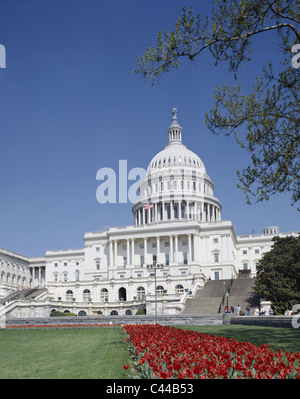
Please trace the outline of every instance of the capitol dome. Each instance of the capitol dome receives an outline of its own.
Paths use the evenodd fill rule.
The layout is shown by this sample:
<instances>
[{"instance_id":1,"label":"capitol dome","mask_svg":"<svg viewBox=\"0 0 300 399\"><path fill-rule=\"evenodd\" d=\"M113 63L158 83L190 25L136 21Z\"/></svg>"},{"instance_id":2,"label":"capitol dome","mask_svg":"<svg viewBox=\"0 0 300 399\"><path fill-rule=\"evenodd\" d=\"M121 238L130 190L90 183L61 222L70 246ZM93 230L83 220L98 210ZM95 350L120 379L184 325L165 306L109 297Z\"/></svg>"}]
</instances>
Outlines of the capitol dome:
<instances>
[{"instance_id":1,"label":"capitol dome","mask_svg":"<svg viewBox=\"0 0 300 399\"><path fill-rule=\"evenodd\" d=\"M155 156L151 161L148 167L147 172L147 176L156 169L164 168L168 168L176 166L183 167L189 167L202 170L205 174L206 172L205 167L200 157L188 149L182 142L182 129L177 120L177 110L174 106L172 114L172 122L170 126L167 130L169 135L169 142L164 149Z\"/></svg>"},{"instance_id":2,"label":"capitol dome","mask_svg":"<svg viewBox=\"0 0 300 399\"><path fill-rule=\"evenodd\" d=\"M166 147L153 158L149 165L147 170L147 174L149 174L156 169L173 167L176 166L183 166L190 167L202 170L204 173L206 172L205 167L200 157L188 149L181 143L170 142Z\"/></svg>"},{"instance_id":3,"label":"capitol dome","mask_svg":"<svg viewBox=\"0 0 300 399\"><path fill-rule=\"evenodd\" d=\"M191 219L205 222L220 221L221 203L213 194L214 184L206 172L206 169L200 157L186 147L182 141L182 127L178 124L177 115L177 108L173 106L172 113L172 120L171 124L167 130L169 139L168 143L163 150L153 157L148 166L146 175L141 184L139 189L140 193L140 199L133 207L134 221L135 225L161 222L174 220Z\"/></svg>"}]
</instances>

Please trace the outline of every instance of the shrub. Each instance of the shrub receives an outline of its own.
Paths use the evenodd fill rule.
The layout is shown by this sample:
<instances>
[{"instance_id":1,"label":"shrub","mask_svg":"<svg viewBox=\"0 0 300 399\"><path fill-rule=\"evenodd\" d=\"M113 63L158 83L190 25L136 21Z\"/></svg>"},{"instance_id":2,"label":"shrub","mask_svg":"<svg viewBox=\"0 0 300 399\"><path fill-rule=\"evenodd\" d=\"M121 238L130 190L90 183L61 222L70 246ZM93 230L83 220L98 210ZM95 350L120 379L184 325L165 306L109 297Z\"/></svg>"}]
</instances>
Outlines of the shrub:
<instances>
[{"instance_id":1,"label":"shrub","mask_svg":"<svg viewBox=\"0 0 300 399\"><path fill-rule=\"evenodd\" d=\"M50 315L50 317L54 317L69 316L76 316L76 314L69 312L64 313L59 311L52 311Z\"/></svg>"}]
</instances>

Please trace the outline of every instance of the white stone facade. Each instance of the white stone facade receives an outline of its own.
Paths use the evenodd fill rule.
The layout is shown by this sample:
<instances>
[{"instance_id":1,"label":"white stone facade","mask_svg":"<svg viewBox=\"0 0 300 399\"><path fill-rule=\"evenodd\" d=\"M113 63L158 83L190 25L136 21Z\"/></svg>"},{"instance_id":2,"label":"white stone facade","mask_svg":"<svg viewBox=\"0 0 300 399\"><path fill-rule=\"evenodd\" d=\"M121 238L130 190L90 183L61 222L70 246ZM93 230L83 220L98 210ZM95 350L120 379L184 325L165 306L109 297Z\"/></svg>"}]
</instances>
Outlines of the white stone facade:
<instances>
[{"instance_id":1,"label":"white stone facade","mask_svg":"<svg viewBox=\"0 0 300 399\"><path fill-rule=\"evenodd\" d=\"M105 231L85 233L83 248L52 251L48 250L43 258L28 258L0 249L0 296L4 296L20 287L46 287L48 291L46 300L48 309L53 309L73 312L77 314L92 314L98 311L105 315L114 314L133 314L140 308L146 308L148 313L154 313L155 293L155 276L156 280L157 304L159 313L172 314L181 312L184 308L185 299L193 295L197 289L203 287L207 279L229 279L241 276L255 277L257 263L264 253L270 250L273 236L297 235L297 233L279 233L278 227L269 227L264 229L262 235L237 236L231 221L221 221L221 202L213 195L214 185L206 172L205 166L199 157L182 144L182 130L177 121L177 111L174 106L171 126L167 129L169 141L165 149L155 156L150 163L145 178L140 187L140 200L132 207L134 224L121 227L113 227ZM147 265L163 265L154 273Z\"/></svg>"}]
</instances>

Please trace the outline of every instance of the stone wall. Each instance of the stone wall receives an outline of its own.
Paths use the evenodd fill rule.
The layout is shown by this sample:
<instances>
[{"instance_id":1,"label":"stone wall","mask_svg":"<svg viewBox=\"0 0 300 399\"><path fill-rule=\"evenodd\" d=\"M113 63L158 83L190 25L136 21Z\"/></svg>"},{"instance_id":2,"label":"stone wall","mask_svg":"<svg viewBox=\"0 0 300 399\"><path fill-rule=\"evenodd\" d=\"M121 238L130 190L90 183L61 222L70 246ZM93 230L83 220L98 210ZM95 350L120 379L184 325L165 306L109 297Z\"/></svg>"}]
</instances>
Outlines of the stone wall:
<instances>
[{"instance_id":1,"label":"stone wall","mask_svg":"<svg viewBox=\"0 0 300 399\"><path fill-rule=\"evenodd\" d=\"M23 318L14 318L10 317L6 319L6 325L42 325L83 324L91 324L89 325L98 324L150 324L155 322L155 317L152 315L144 315L112 316L102 316L83 316L73 317L69 316L61 317L45 317ZM223 325L223 314L187 315L157 315L157 322L162 325Z\"/></svg>"},{"instance_id":2,"label":"stone wall","mask_svg":"<svg viewBox=\"0 0 300 399\"><path fill-rule=\"evenodd\" d=\"M292 328L297 328L297 322L298 316L232 316L228 315L224 315L224 324L236 325L255 326L269 327Z\"/></svg>"}]
</instances>

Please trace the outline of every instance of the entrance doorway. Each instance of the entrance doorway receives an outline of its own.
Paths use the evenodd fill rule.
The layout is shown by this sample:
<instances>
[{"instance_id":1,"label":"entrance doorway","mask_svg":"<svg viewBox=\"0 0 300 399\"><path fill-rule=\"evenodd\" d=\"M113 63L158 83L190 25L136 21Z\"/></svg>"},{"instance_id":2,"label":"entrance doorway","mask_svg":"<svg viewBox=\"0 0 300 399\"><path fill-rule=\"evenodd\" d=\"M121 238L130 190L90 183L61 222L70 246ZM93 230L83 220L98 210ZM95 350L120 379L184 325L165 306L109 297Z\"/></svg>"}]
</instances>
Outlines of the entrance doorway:
<instances>
[{"instance_id":1,"label":"entrance doorway","mask_svg":"<svg viewBox=\"0 0 300 399\"><path fill-rule=\"evenodd\" d=\"M119 300L127 301L126 300L126 289L123 287L122 286L119 290Z\"/></svg>"}]
</instances>

